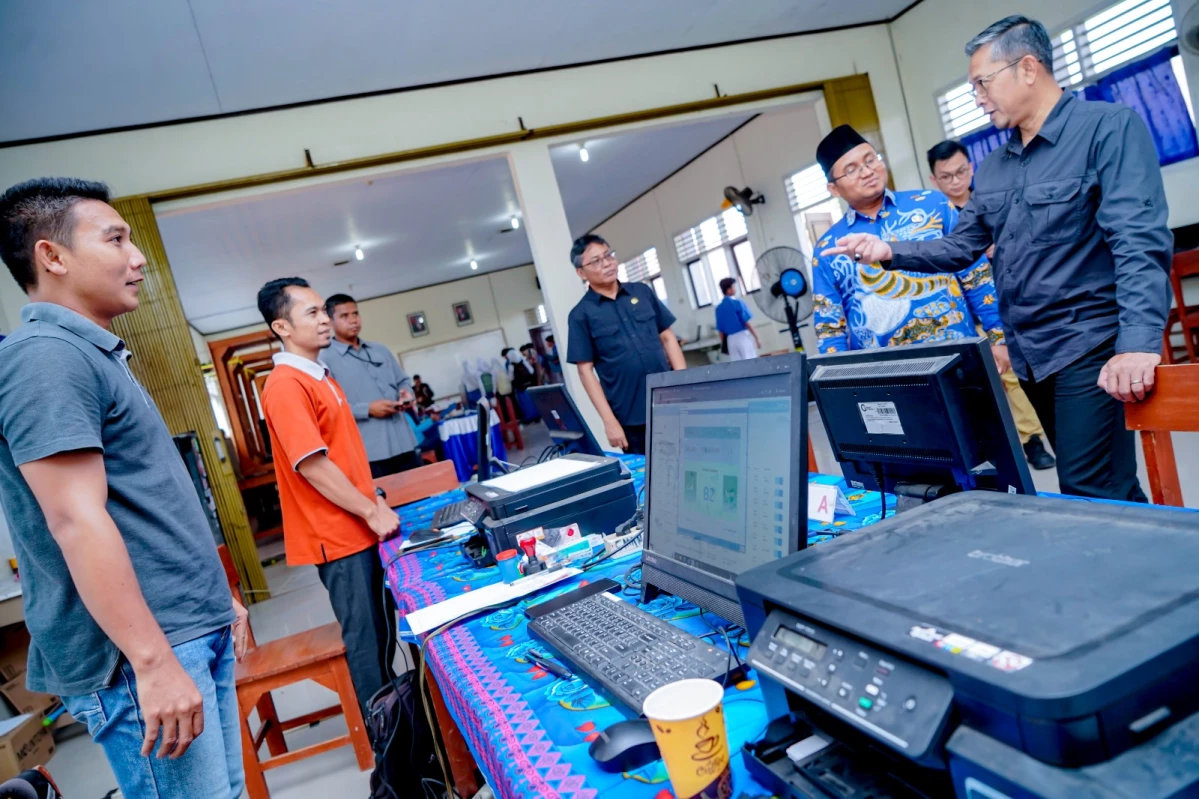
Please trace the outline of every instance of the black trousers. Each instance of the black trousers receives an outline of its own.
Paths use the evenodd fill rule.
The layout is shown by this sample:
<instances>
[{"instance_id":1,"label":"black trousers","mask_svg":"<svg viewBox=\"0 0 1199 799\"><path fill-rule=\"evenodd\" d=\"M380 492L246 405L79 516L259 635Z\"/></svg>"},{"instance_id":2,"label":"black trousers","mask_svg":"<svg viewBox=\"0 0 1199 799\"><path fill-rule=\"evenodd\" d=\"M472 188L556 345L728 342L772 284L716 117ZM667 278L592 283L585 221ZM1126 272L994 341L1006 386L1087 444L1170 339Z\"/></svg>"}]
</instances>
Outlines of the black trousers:
<instances>
[{"instance_id":1,"label":"black trousers","mask_svg":"<svg viewBox=\"0 0 1199 799\"><path fill-rule=\"evenodd\" d=\"M376 548L372 546L354 555L317 565L318 576L328 591L335 616L340 625L349 669L356 694L364 711L371 696L393 677L392 667L396 649L394 599L384 585L384 570Z\"/></svg>"},{"instance_id":2,"label":"black trousers","mask_svg":"<svg viewBox=\"0 0 1199 799\"><path fill-rule=\"evenodd\" d=\"M419 467L421 463L419 455L414 451L403 453L384 459L370 462L371 475L373 479Z\"/></svg>"},{"instance_id":3,"label":"black trousers","mask_svg":"<svg viewBox=\"0 0 1199 799\"><path fill-rule=\"evenodd\" d=\"M632 454L645 455L646 451L646 425L622 425L628 445L623 451L627 454Z\"/></svg>"},{"instance_id":4,"label":"black trousers","mask_svg":"<svg viewBox=\"0 0 1199 799\"><path fill-rule=\"evenodd\" d=\"M1123 404L1097 385L1100 370L1115 353L1113 338L1060 371L1040 381L1020 380L1021 384L1042 423L1056 456L1060 490L1064 494L1128 501L1147 502L1137 477L1134 432L1126 430Z\"/></svg>"}]
</instances>

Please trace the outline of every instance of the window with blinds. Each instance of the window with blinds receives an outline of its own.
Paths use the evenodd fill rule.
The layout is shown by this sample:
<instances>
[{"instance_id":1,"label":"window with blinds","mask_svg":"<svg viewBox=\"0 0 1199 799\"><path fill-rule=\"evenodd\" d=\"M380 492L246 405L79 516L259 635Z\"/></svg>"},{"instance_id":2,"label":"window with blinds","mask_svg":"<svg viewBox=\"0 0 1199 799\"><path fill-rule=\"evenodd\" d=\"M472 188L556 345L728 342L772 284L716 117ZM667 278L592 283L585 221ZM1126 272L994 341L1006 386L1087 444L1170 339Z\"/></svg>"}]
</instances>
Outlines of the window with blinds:
<instances>
[{"instance_id":1,"label":"window with blinds","mask_svg":"<svg viewBox=\"0 0 1199 799\"><path fill-rule=\"evenodd\" d=\"M785 181L788 199L793 213L796 213L831 199L831 195L827 188L828 180L819 164L815 164L792 175Z\"/></svg>"},{"instance_id":2,"label":"window with blinds","mask_svg":"<svg viewBox=\"0 0 1199 799\"><path fill-rule=\"evenodd\" d=\"M1169 0L1123 0L1073 25L1053 38L1055 78L1061 85L1075 89L1128 62L1176 41L1177 32ZM976 106L967 81L951 88L937 97L943 128L947 137L955 138L988 125L989 121L982 109Z\"/></svg>"},{"instance_id":3,"label":"window with blinds","mask_svg":"<svg viewBox=\"0 0 1199 799\"><path fill-rule=\"evenodd\" d=\"M660 274L661 270L655 248L651 248L618 266L618 277L621 282L644 282Z\"/></svg>"},{"instance_id":4,"label":"window with blinds","mask_svg":"<svg viewBox=\"0 0 1199 799\"><path fill-rule=\"evenodd\" d=\"M664 279L661 275L661 268L655 248L651 248L618 266L618 279L623 282L644 282L649 283L660 300L667 302L667 295Z\"/></svg>"},{"instance_id":5,"label":"window with blinds","mask_svg":"<svg viewBox=\"0 0 1199 799\"><path fill-rule=\"evenodd\" d=\"M719 247L747 236L748 230L743 215L734 208L729 208L719 215L712 217L689 229L675 236L674 241L679 262L685 264L695 260L703 254Z\"/></svg>"}]
</instances>

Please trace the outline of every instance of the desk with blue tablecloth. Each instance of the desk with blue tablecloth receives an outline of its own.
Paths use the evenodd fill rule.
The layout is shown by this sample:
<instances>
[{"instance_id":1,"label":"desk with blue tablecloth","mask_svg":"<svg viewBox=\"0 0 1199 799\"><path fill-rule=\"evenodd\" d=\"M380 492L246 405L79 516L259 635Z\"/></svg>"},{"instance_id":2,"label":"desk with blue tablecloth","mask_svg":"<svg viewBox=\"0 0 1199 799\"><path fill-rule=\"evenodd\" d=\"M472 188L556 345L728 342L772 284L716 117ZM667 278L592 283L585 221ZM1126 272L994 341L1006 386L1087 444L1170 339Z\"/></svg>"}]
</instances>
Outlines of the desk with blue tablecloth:
<instances>
[{"instance_id":1,"label":"desk with blue tablecloth","mask_svg":"<svg viewBox=\"0 0 1199 799\"><path fill-rule=\"evenodd\" d=\"M599 577L609 577L623 584L625 599L636 602L638 591L628 586L639 578L640 553L613 559L509 609L461 623L432 641L426 649L426 666L447 709L484 776L500 798L627 796L654 798L670 788L661 762L628 774L603 773L588 756L588 746L599 730L627 716L578 678L562 681L533 665L526 655L532 644L521 609ZM453 546L403 555L399 537L380 546L390 585L401 615L499 580L497 568L474 569ZM725 704L737 792L766 793L745 773L738 751L742 744L762 732L766 721L761 695L752 679L727 689ZM661 596L643 608L695 635L704 635L724 649L724 636L712 630L728 623L675 597ZM847 496L856 516L839 516L829 525L814 523L809 528L809 545L878 520L880 495L870 492L849 492ZM465 497L460 488L398 509L404 534L428 526L437 508ZM644 481L644 457L621 456L632 473L638 492ZM839 478L812 476L823 482L843 483ZM749 642L742 636L739 651L743 654Z\"/></svg>"},{"instance_id":2,"label":"desk with blue tablecloth","mask_svg":"<svg viewBox=\"0 0 1199 799\"><path fill-rule=\"evenodd\" d=\"M457 476L460 482L468 481L478 464L478 420L474 412L457 417L443 420L438 423L438 434L441 440L445 456L454 463ZM501 460L507 459L506 450L498 416L492 409L489 416L492 454Z\"/></svg>"},{"instance_id":3,"label":"desk with blue tablecloth","mask_svg":"<svg viewBox=\"0 0 1199 799\"><path fill-rule=\"evenodd\" d=\"M502 799L583 798L609 796L660 799L672 796L661 762L625 775L601 772L588 755L588 745L600 730L626 716L578 677L563 681L533 665L526 655L532 644L522 609L598 577L610 577L625 586L624 599L637 602L640 554L612 559L581 576L570 579L514 607L459 624L432 641L426 649L427 667L435 682L435 703L444 701L444 710L464 739L475 761L466 767L466 789L474 778L470 771L475 764ZM398 537L379 548L401 615L499 580L497 568L474 569L454 547L402 554ZM743 743L759 736L768 721L752 671L747 682L726 688L725 705L736 796L767 795L767 791L751 779L743 767L739 751ZM810 481L840 485L855 515L837 515L831 523L809 523L810 546L879 521L881 509L879 493L849 489L841 477L811 475ZM724 635L712 631L728 623L672 596L661 596L643 608L725 649ZM459 489L399 508L403 534L428 526L437 508L465 497ZM620 456L632 473L638 492L645 481L643 457ZM743 636L737 643L742 654L750 642ZM887 497L889 515L894 512L894 497ZM453 776L461 792L460 769ZM450 725L442 718L442 733Z\"/></svg>"}]
</instances>

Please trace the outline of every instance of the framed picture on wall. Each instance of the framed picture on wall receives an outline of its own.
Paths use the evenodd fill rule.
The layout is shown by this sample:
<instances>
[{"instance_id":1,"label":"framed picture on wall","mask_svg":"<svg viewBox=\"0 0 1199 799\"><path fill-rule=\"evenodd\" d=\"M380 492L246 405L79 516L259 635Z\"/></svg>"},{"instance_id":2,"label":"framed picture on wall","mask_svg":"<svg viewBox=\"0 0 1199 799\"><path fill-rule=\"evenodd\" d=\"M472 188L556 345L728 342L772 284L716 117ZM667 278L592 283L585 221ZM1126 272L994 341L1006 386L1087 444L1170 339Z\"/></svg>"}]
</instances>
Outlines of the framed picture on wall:
<instances>
[{"instance_id":1,"label":"framed picture on wall","mask_svg":"<svg viewBox=\"0 0 1199 799\"><path fill-rule=\"evenodd\" d=\"M407 319L411 336L416 337L427 335L429 331L426 317L424 312L415 312L407 315Z\"/></svg>"},{"instance_id":2,"label":"framed picture on wall","mask_svg":"<svg viewBox=\"0 0 1199 799\"><path fill-rule=\"evenodd\" d=\"M473 317L469 302L464 301L462 302L454 303L452 307L458 328L459 327L467 326L473 324Z\"/></svg>"}]
</instances>

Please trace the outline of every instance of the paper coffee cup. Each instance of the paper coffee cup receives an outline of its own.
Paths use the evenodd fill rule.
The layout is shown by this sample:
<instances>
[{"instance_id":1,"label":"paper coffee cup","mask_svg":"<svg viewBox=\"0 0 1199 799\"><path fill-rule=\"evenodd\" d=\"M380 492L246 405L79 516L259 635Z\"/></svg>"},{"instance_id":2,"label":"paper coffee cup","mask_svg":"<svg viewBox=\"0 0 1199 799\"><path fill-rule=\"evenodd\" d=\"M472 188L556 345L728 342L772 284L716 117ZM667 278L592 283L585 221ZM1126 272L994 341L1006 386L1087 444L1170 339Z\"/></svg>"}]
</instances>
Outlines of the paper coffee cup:
<instances>
[{"instance_id":1,"label":"paper coffee cup","mask_svg":"<svg viewBox=\"0 0 1199 799\"><path fill-rule=\"evenodd\" d=\"M649 720L676 796L680 799L729 799L732 795L732 787L727 732L722 705L724 691L718 682L706 679L685 679L661 687L649 694L643 703L643 712Z\"/></svg>"}]
</instances>

